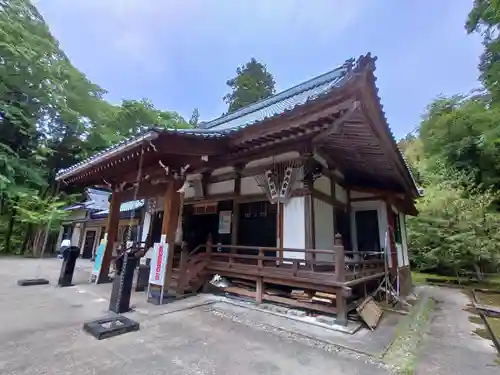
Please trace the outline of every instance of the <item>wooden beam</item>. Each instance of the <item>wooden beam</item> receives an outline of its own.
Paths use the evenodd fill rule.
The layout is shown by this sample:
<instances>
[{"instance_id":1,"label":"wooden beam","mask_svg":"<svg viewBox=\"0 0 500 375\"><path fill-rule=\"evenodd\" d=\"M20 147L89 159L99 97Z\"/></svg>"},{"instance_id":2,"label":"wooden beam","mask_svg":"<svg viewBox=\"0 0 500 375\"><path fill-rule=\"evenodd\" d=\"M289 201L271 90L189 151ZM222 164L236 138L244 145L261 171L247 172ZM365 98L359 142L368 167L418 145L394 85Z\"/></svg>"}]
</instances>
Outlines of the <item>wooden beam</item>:
<instances>
[{"instance_id":1,"label":"wooden beam","mask_svg":"<svg viewBox=\"0 0 500 375\"><path fill-rule=\"evenodd\" d=\"M283 253L284 231L284 204L279 202L277 205L277 242L279 253L278 255L280 259L279 261L280 265L283 261L284 253Z\"/></svg>"},{"instance_id":2,"label":"wooden beam","mask_svg":"<svg viewBox=\"0 0 500 375\"><path fill-rule=\"evenodd\" d=\"M349 119L353 118L360 105L361 104L357 101L351 98L350 103L350 108L347 109L341 112L340 116L329 125L326 129L312 139L313 144L319 144L323 142L330 136L333 134L340 134L343 124Z\"/></svg>"},{"instance_id":3,"label":"wooden beam","mask_svg":"<svg viewBox=\"0 0 500 375\"><path fill-rule=\"evenodd\" d=\"M285 130L296 128L301 125L317 121L330 116L350 107L350 103L346 104L354 93L357 84L353 80L343 85L342 90L339 89L337 95L332 94L326 97L301 106L300 110L291 111L280 116L266 120L255 126L244 129L232 137L231 144L235 145L243 143L252 139L262 138L279 132Z\"/></svg>"},{"instance_id":4,"label":"wooden beam","mask_svg":"<svg viewBox=\"0 0 500 375\"><path fill-rule=\"evenodd\" d=\"M295 141L285 142L275 146L262 149L249 149L242 152L233 152L223 156L214 158L209 162L211 167L214 169L225 167L242 163L247 163L254 160L270 157L280 154L294 151L301 153L308 143L308 138L300 141ZM241 173L246 174L246 171ZM263 166L259 168L265 167Z\"/></svg>"},{"instance_id":5,"label":"wooden beam","mask_svg":"<svg viewBox=\"0 0 500 375\"><path fill-rule=\"evenodd\" d=\"M139 184L139 188L135 196L135 188L125 191L117 193L119 196L121 202L125 202L130 201L136 199L143 199L147 198L154 197L164 194L167 189L168 185L167 181L157 184L153 184L148 181L143 181Z\"/></svg>"},{"instance_id":6,"label":"wooden beam","mask_svg":"<svg viewBox=\"0 0 500 375\"><path fill-rule=\"evenodd\" d=\"M374 195L374 196L355 198L351 198L350 201L353 202L360 202L378 200L386 200L388 197L385 195Z\"/></svg>"},{"instance_id":7,"label":"wooden beam","mask_svg":"<svg viewBox=\"0 0 500 375\"><path fill-rule=\"evenodd\" d=\"M390 203L387 200L386 202L387 220L389 233L388 233L390 252L390 256L392 265L391 270L391 274L396 275L397 270L398 266L397 251L394 234L395 226L392 208Z\"/></svg>"},{"instance_id":8,"label":"wooden beam","mask_svg":"<svg viewBox=\"0 0 500 375\"><path fill-rule=\"evenodd\" d=\"M208 138L200 136L189 136L180 134L168 133L162 133L158 139L152 142L158 152L178 156L202 156L221 155L225 154L229 151L227 138Z\"/></svg>"},{"instance_id":9,"label":"wooden beam","mask_svg":"<svg viewBox=\"0 0 500 375\"><path fill-rule=\"evenodd\" d=\"M338 200L334 197L333 196L329 196L326 194L316 189L313 189L311 193L313 197L318 199L326 203L328 203L334 206L335 207L339 207L343 209L345 209L346 205ZM333 190L332 194L336 193Z\"/></svg>"},{"instance_id":10,"label":"wooden beam","mask_svg":"<svg viewBox=\"0 0 500 375\"><path fill-rule=\"evenodd\" d=\"M235 198L233 201L232 219L231 242L232 245L237 245L238 241L238 236L240 216L240 203ZM241 191L241 165L235 171L236 174L234 192L235 196L239 196Z\"/></svg>"},{"instance_id":11,"label":"wooden beam","mask_svg":"<svg viewBox=\"0 0 500 375\"><path fill-rule=\"evenodd\" d=\"M107 240L106 245L101 263L101 267L97 279L97 283L102 283L109 282L109 273L112 257L117 235L120 218L120 207L121 203L119 194L112 193L107 224Z\"/></svg>"},{"instance_id":12,"label":"wooden beam","mask_svg":"<svg viewBox=\"0 0 500 375\"><path fill-rule=\"evenodd\" d=\"M304 156L304 180L303 178L304 187L308 192L308 194L304 196L304 211L305 215L304 219L305 231L305 248L310 249L314 249L315 236L314 233L314 215L313 198L311 194L314 189L313 185L314 183L313 179L312 172L314 161L312 153L305 153ZM314 261L314 254L306 253L306 260L310 261Z\"/></svg>"},{"instance_id":13,"label":"wooden beam","mask_svg":"<svg viewBox=\"0 0 500 375\"><path fill-rule=\"evenodd\" d=\"M162 239L167 243L168 247L167 263L165 273L165 280L164 287L167 292L171 284L173 264L175 245L175 234L177 229L180 210L181 195L178 191L182 186L182 180L173 180L168 182L167 190L164 197L164 214L162 224Z\"/></svg>"}]
</instances>

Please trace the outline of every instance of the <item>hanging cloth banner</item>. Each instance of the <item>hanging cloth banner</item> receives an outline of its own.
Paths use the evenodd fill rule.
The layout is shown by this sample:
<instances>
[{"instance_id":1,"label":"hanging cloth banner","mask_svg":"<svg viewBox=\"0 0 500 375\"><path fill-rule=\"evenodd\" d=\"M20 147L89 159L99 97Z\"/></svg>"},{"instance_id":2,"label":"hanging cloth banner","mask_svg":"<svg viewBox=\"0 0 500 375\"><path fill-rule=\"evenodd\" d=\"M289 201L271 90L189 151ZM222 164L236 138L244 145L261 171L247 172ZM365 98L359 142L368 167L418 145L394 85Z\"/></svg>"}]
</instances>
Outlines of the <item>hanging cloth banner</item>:
<instances>
[{"instance_id":1,"label":"hanging cloth banner","mask_svg":"<svg viewBox=\"0 0 500 375\"><path fill-rule=\"evenodd\" d=\"M153 253L151 259L149 279L149 284L157 285L163 287L164 285L166 265L167 265L168 249L168 244L164 242L155 243L153 249Z\"/></svg>"}]
</instances>

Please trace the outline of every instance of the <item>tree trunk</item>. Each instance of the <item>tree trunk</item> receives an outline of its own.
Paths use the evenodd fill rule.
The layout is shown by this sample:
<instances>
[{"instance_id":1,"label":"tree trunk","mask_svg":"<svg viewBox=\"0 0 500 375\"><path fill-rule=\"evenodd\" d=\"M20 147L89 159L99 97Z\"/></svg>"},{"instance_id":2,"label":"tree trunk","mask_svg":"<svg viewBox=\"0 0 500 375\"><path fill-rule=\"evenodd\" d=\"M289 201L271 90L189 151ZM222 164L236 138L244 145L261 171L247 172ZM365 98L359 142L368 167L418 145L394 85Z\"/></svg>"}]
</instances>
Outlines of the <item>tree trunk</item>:
<instances>
[{"instance_id":1,"label":"tree trunk","mask_svg":"<svg viewBox=\"0 0 500 375\"><path fill-rule=\"evenodd\" d=\"M5 237L4 250L6 253L10 253L11 241L17 213L16 209L13 206L8 224L6 235ZM17 199L15 199L14 202L17 202Z\"/></svg>"},{"instance_id":2,"label":"tree trunk","mask_svg":"<svg viewBox=\"0 0 500 375\"><path fill-rule=\"evenodd\" d=\"M33 243L32 251L34 257L38 257L38 256L40 253L41 242L42 236L43 231L37 228Z\"/></svg>"},{"instance_id":3,"label":"tree trunk","mask_svg":"<svg viewBox=\"0 0 500 375\"><path fill-rule=\"evenodd\" d=\"M474 264L474 269L476 273L476 276L477 280L482 281L484 280L483 275L481 269L477 263Z\"/></svg>"},{"instance_id":4,"label":"tree trunk","mask_svg":"<svg viewBox=\"0 0 500 375\"><path fill-rule=\"evenodd\" d=\"M29 244L32 236L33 228L32 224L28 224L26 227L25 237L24 238L21 249L21 254L25 254Z\"/></svg>"}]
</instances>

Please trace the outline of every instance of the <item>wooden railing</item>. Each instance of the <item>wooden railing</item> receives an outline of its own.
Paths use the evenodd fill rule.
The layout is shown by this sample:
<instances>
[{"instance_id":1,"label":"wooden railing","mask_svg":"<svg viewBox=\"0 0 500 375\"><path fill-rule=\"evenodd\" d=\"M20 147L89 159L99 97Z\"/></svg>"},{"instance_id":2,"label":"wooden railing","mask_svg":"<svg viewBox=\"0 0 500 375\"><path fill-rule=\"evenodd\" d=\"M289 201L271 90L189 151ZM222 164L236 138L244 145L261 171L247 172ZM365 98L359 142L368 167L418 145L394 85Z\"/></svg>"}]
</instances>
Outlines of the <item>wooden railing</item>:
<instances>
[{"instance_id":1,"label":"wooden railing","mask_svg":"<svg viewBox=\"0 0 500 375\"><path fill-rule=\"evenodd\" d=\"M275 272L281 276L288 274L292 277L323 278L329 285L338 285L347 283L353 285L384 272L384 260L380 258L370 259L362 259L359 252L351 251L345 251L341 243L341 237L337 234L336 243L333 250L261 247L234 245L215 245L210 242L198 246L191 253L183 255L185 264L196 254L204 253L208 259L208 267L215 268L220 271L235 271L243 268L248 269L253 268L258 272Z\"/></svg>"},{"instance_id":2,"label":"wooden railing","mask_svg":"<svg viewBox=\"0 0 500 375\"><path fill-rule=\"evenodd\" d=\"M226 245L214 244L209 240L204 244L198 246L190 253L184 249L181 254L178 269L181 275L177 285L177 291L181 292L184 287L200 277L201 273L212 274L219 274L227 277L251 280L256 283L256 292L238 290L245 295L254 297L257 303L267 300L330 313L336 313L340 321L346 322L347 312L351 309L347 305L347 299L351 294L351 289L354 285L363 283L383 276L385 272L384 260L379 257L381 253L375 253L376 259L362 259L361 253L344 250L340 235L336 235L333 250L281 248ZM336 296L334 307L301 302L273 295L266 293L266 284L276 284L296 288L332 293Z\"/></svg>"}]
</instances>

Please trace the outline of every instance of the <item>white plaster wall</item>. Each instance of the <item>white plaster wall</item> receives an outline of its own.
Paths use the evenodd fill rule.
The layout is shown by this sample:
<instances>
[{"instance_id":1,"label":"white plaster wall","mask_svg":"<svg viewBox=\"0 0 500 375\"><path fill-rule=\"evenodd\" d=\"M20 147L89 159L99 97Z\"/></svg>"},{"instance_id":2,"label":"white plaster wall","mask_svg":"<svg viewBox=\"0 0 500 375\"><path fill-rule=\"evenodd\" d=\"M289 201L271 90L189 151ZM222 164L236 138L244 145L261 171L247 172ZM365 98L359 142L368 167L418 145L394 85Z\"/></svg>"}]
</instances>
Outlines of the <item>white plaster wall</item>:
<instances>
[{"instance_id":1,"label":"white plaster wall","mask_svg":"<svg viewBox=\"0 0 500 375\"><path fill-rule=\"evenodd\" d=\"M185 189L184 198L193 198L195 195L195 191L193 187L191 186L190 186Z\"/></svg>"},{"instance_id":2,"label":"white plaster wall","mask_svg":"<svg viewBox=\"0 0 500 375\"><path fill-rule=\"evenodd\" d=\"M379 233L380 245L382 249L386 248L388 244L388 239L386 239L387 229L388 225L387 218L386 202L379 200L375 200L371 201L351 202L351 232L353 245L353 249L356 251L358 250L357 237L357 231L355 218L355 214L357 211L372 210L377 210L378 217ZM389 267L391 267L391 260L389 256Z\"/></svg>"},{"instance_id":3,"label":"white plaster wall","mask_svg":"<svg viewBox=\"0 0 500 375\"><path fill-rule=\"evenodd\" d=\"M70 221L81 220L86 218L87 211L84 209L74 209L76 210L71 210L70 214L68 216L65 220L66 221Z\"/></svg>"},{"instance_id":4,"label":"white plaster wall","mask_svg":"<svg viewBox=\"0 0 500 375\"><path fill-rule=\"evenodd\" d=\"M230 166L229 167L225 167L216 169L210 174L213 176L215 176L227 173L233 172L234 170L234 168Z\"/></svg>"},{"instance_id":5,"label":"white plaster wall","mask_svg":"<svg viewBox=\"0 0 500 375\"><path fill-rule=\"evenodd\" d=\"M320 163L323 167L328 168L328 164L326 160L321 156L318 153L314 152L313 157L316 161Z\"/></svg>"},{"instance_id":6,"label":"white plaster wall","mask_svg":"<svg viewBox=\"0 0 500 375\"><path fill-rule=\"evenodd\" d=\"M305 249L306 238L305 237L305 197L292 197L287 203L283 205L284 212L283 213L283 248L301 249ZM306 259L304 258L305 253L290 252L285 250L283 253L284 258Z\"/></svg>"},{"instance_id":7,"label":"white plaster wall","mask_svg":"<svg viewBox=\"0 0 500 375\"><path fill-rule=\"evenodd\" d=\"M331 182L330 178L325 176L320 177L314 181L314 189L315 189L329 196L331 196Z\"/></svg>"},{"instance_id":8,"label":"white plaster wall","mask_svg":"<svg viewBox=\"0 0 500 375\"><path fill-rule=\"evenodd\" d=\"M228 181L223 181L209 184L207 189L208 191L208 195L214 195L219 194L230 193L234 192L235 182L234 180L226 180Z\"/></svg>"},{"instance_id":9,"label":"white plaster wall","mask_svg":"<svg viewBox=\"0 0 500 375\"><path fill-rule=\"evenodd\" d=\"M335 198L342 203L347 204L348 200L347 193L345 189L343 187L336 183L335 186Z\"/></svg>"},{"instance_id":10,"label":"white plaster wall","mask_svg":"<svg viewBox=\"0 0 500 375\"><path fill-rule=\"evenodd\" d=\"M80 223L76 223L73 230L71 240L71 245L79 247L80 245L80 238L82 233L82 229L83 225Z\"/></svg>"},{"instance_id":11,"label":"white plaster wall","mask_svg":"<svg viewBox=\"0 0 500 375\"><path fill-rule=\"evenodd\" d=\"M151 223L151 215L149 212L145 212L143 221L141 237L141 241L144 242L146 241L149 231Z\"/></svg>"},{"instance_id":12,"label":"white plaster wall","mask_svg":"<svg viewBox=\"0 0 500 375\"><path fill-rule=\"evenodd\" d=\"M315 198L313 200L314 222L315 249L326 250L333 250L334 223L333 214L334 207L330 204L322 201ZM333 262L334 258L333 254L316 254L316 260Z\"/></svg>"},{"instance_id":13,"label":"white plaster wall","mask_svg":"<svg viewBox=\"0 0 500 375\"><path fill-rule=\"evenodd\" d=\"M248 195L263 194L263 190L259 187L254 177L252 176L248 176L250 177L242 177L241 179L240 192L241 195Z\"/></svg>"}]
</instances>

